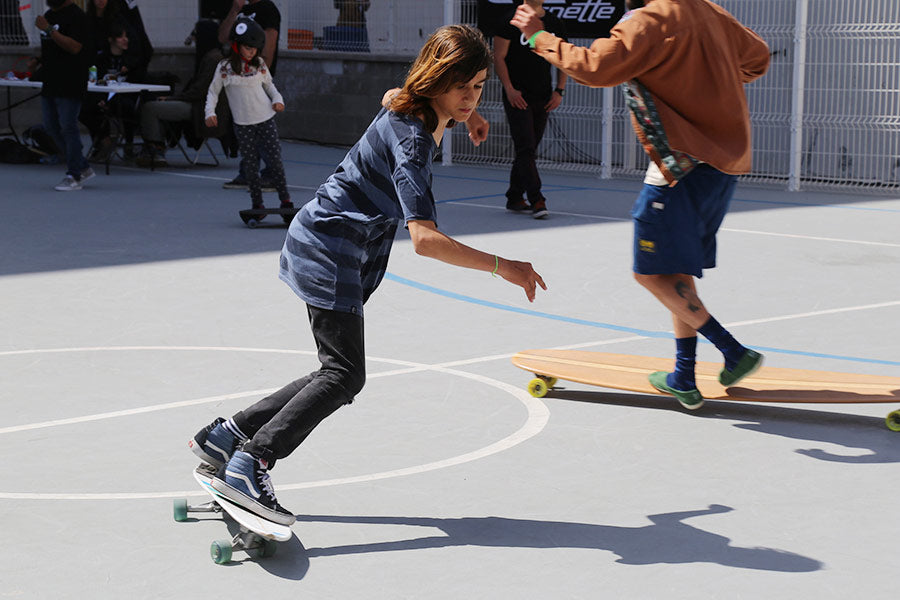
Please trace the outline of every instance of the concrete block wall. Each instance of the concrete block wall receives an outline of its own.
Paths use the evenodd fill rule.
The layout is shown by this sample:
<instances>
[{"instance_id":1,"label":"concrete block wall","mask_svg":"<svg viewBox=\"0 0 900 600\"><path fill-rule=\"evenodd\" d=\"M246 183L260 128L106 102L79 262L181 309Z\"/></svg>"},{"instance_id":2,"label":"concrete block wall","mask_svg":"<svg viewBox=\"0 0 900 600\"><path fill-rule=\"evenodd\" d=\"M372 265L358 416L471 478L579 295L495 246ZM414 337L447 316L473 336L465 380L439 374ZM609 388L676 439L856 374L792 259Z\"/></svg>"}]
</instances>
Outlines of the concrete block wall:
<instances>
[{"instance_id":1,"label":"concrete block wall","mask_svg":"<svg viewBox=\"0 0 900 600\"><path fill-rule=\"evenodd\" d=\"M286 110L277 119L280 136L284 138L347 146L354 144L379 110L382 95L388 89L401 85L411 61L408 57L370 55L361 56L338 52L281 50L279 54L276 83L286 102ZM151 71L169 71L179 76L183 85L193 73L194 52L190 48L157 49L150 66ZM41 123L40 101L35 99L13 109L12 115L15 128L20 133L29 126ZM0 48L0 71L3 65L11 65L22 55L40 53L38 48ZM38 90L12 90L10 98L13 104L35 94ZM6 115L0 112L0 121L5 125ZM5 98L0 100L0 108L5 108Z\"/></svg>"}]
</instances>

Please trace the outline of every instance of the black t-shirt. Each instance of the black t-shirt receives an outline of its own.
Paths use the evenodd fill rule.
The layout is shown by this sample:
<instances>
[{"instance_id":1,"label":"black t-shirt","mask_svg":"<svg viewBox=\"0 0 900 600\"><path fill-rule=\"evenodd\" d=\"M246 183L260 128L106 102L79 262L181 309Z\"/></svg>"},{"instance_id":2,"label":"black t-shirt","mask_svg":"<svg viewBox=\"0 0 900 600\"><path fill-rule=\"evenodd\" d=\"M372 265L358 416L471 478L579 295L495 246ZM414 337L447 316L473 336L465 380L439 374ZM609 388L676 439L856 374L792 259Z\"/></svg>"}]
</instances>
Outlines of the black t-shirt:
<instances>
[{"instance_id":1,"label":"black t-shirt","mask_svg":"<svg viewBox=\"0 0 900 600\"><path fill-rule=\"evenodd\" d=\"M275 29L280 34L281 15L275 4L270 0L261 0L258 2L245 4L241 11L242 14L252 19L264 29ZM278 56L278 44L276 43L273 54L272 64L268 66L273 76L276 71L276 67Z\"/></svg>"},{"instance_id":2,"label":"black t-shirt","mask_svg":"<svg viewBox=\"0 0 900 600\"><path fill-rule=\"evenodd\" d=\"M58 30L60 34L70 37L82 44L82 50L77 54L72 54L64 50L45 33L41 32L42 62L41 74L43 85L41 94L47 96L73 98L83 97L86 92L88 76L89 61L93 54L90 25L86 15L77 5L71 4L58 11L48 10L44 15L51 27Z\"/></svg>"},{"instance_id":3,"label":"black t-shirt","mask_svg":"<svg viewBox=\"0 0 900 600\"><path fill-rule=\"evenodd\" d=\"M505 60L512 86L527 96L548 100L554 86L551 80L551 65L532 50L520 30L509 23L513 16L515 11L510 11L501 20L496 29L496 36L501 37L510 41L509 47ZM544 30L561 38L567 40L564 24L554 15L547 10L542 18Z\"/></svg>"}]
</instances>

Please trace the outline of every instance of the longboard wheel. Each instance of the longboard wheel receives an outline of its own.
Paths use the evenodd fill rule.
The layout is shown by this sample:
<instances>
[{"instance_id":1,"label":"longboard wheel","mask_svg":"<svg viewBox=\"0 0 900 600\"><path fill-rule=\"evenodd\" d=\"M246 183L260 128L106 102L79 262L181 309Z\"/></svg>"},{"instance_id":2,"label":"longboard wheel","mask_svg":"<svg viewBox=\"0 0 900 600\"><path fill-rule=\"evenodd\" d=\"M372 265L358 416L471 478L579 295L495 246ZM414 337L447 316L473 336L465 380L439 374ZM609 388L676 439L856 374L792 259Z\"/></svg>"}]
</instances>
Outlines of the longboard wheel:
<instances>
[{"instance_id":1,"label":"longboard wheel","mask_svg":"<svg viewBox=\"0 0 900 600\"><path fill-rule=\"evenodd\" d=\"M175 499L173 502L173 514L175 522L182 522L187 520L188 512L188 503L186 499Z\"/></svg>"},{"instance_id":2,"label":"longboard wheel","mask_svg":"<svg viewBox=\"0 0 900 600\"><path fill-rule=\"evenodd\" d=\"M556 384L558 381L558 379L554 377L542 376L539 375L538 377L544 380L547 384L548 388L553 388Z\"/></svg>"},{"instance_id":3,"label":"longboard wheel","mask_svg":"<svg viewBox=\"0 0 900 600\"><path fill-rule=\"evenodd\" d=\"M891 431L900 432L900 410L895 410L888 414L886 418L886 425Z\"/></svg>"},{"instance_id":4,"label":"longboard wheel","mask_svg":"<svg viewBox=\"0 0 900 600\"><path fill-rule=\"evenodd\" d=\"M246 222L247 226L252 229L252 228L256 228L259 224L258 220L254 218L249 218Z\"/></svg>"},{"instance_id":5,"label":"longboard wheel","mask_svg":"<svg viewBox=\"0 0 900 600\"><path fill-rule=\"evenodd\" d=\"M254 551L255 557L260 558L264 558L273 556L277 550L277 543L272 540L263 540L260 546L257 547Z\"/></svg>"},{"instance_id":6,"label":"longboard wheel","mask_svg":"<svg viewBox=\"0 0 900 600\"><path fill-rule=\"evenodd\" d=\"M545 397L549 391L549 387L546 381L539 377L530 381L527 387L528 392L534 397L539 398Z\"/></svg>"},{"instance_id":7,"label":"longboard wheel","mask_svg":"<svg viewBox=\"0 0 900 600\"><path fill-rule=\"evenodd\" d=\"M213 561L217 564L225 564L231 561L232 555L232 545L231 540L218 540L211 543L210 552Z\"/></svg>"}]
</instances>

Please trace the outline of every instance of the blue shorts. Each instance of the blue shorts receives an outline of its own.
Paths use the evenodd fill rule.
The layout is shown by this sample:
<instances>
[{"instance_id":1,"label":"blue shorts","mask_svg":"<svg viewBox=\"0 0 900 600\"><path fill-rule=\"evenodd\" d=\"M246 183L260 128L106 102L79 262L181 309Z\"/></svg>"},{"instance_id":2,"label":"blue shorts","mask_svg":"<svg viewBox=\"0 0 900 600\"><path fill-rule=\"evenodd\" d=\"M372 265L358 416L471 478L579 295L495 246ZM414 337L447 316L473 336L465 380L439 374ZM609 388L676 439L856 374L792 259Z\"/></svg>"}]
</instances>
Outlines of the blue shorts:
<instances>
[{"instance_id":1,"label":"blue shorts","mask_svg":"<svg viewBox=\"0 0 900 600\"><path fill-rule=\"evenodd\" d=\"M631 212L634 224L634 272L641 274L687 274L702 278L702 270L716 266L716 234L728 209L736 184L737 176L725 174L706 164L700 164L673 187L645 185L642 190Z\"/></svg>"}]
</instances>

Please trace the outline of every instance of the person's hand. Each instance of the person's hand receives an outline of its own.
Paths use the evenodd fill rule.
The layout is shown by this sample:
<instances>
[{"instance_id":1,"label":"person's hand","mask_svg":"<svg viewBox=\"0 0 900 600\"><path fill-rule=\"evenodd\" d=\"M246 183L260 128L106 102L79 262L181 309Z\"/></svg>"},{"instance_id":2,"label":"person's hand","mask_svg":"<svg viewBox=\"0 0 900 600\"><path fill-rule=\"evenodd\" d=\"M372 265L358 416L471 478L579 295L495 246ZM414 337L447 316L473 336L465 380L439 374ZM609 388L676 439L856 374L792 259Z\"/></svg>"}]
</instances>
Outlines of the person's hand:
<instances>
[{"instance_id":1,"label":"person's hand","mask_svg":"<svg viewBox=\"0 0 900 600\"><path fill-rule=\"evenodd\" d=\"M528 104L525 100L522 94L519 90L513 88L513 89L506 91L507 98L511 105L515 108L522 110L528 109Z\"/></svg>"},{"instance_id":2,"label":"person's hand","mask_svg":"<svg viewBox=\"0 0 900 600\"><path fill-rule=\"evenodd\" d=\"M274 102L272 106L274 111L276 112L280 112L284 111L285 107L283 103L277 102L275 104Z\"/></svg>"},{"instance_id":3,"label":"person's hand","mask_svg":"<svg viewBox=\"0 0 900 600\"><path fill-rule=\"evenodd\" d=\"M388 109L391 102L400 92L402 88L393 88L388 90L387 90L383 96L381 103L382 107Z\"/></svg>"},{"instance_id":4,"label":"person's hand","mask_svg":"<svg viewBox=\"0 0 900 600\"><path fill-rule=\"evenodd\" d=\"M477 147L486 140L490 126L488 121L475 110L465 122L468 132L468 136L473 145Z\"/></svg>"},{"instance_id":5,"label":"person's hand","mask_svg":"<svg viewBox=\"0 0 900 600\"><path fill-rule=\"evenodd\" d=\"M514 15L510 23L521 31L527 41L537 32L543 29L543 24L541 20L537 15L536 10L527 4L523 4L518 6Z\"/></svg>"},{"instance_id":6,"label":"person's hand","mask_svg":"<svg viewBox=\"0 0 900 600\"><path fill-rule=\"evenodd\" d=\"M547 103L544 108L545 111L550 112L554 110L559 107L562 101L562 96L558 92L554 91L552 94L550 99Z\"/></svg>"},{"instance_id":7,"label":"person's hand","mask_svg":"<svg viewBox=\"0 0 900 600\"><path fill-rule=\"evenodd\" d=\"M218 126L218 122L217 117L216 115L213 115L206 118L205 121L206 126L210 128L214 128Z\"/></svg>"},{"instance_id":8,"label":"person's hand","mask_svg":"<svg viewBox=\"0 0 900 600\"><path fill-rule=\"evenodd\" d=\"M46 31L50 28L50 24L44 15L38 15L35 20L35 25L38 29L42 31Z\"/></svg>"},{"instance_id":9,"label":"person's hand","mask_svg":"<svg viewBox=\"0 0 900 600\"><path fill-rule=\"evenodd\" d=\"M497 273L502 278L511 283L519 286L524 289L529 302L533 302L536 294L537 285L546 290L547 288L541 276L535 271L530 263L498 258L499 266Z\"/></svg>"}]
</instances>

